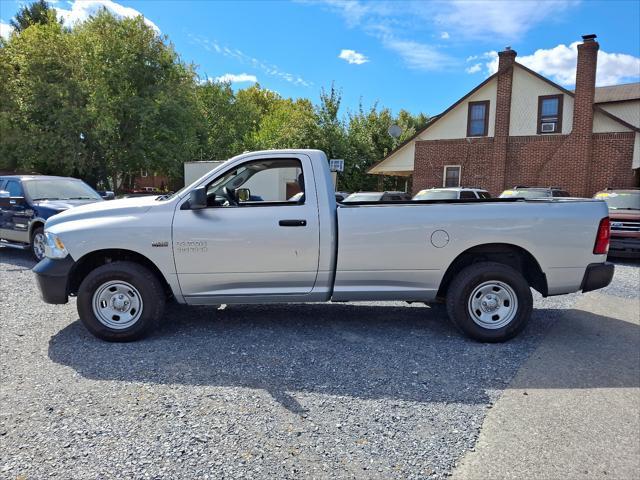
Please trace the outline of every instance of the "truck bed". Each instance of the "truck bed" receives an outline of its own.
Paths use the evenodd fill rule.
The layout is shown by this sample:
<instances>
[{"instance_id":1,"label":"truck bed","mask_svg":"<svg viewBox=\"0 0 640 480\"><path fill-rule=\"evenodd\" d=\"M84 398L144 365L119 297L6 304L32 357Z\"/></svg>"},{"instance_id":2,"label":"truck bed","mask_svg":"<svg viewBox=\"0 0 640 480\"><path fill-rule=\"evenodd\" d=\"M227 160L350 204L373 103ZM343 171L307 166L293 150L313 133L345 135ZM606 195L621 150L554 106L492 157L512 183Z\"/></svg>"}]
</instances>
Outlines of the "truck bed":
<instances>
[{"instance_id":1,"label":"truck bed","mask_svg":"<svg viewBox=\"0 0 640 480\"><path fill-rule=\"evenodd\" d=\"M338 205L338 253L333 298L337 300L363 300L387 298L423 301L433 300L448 266L460 255L472 248L484 245L508 244L523 249L536 259L546 276L550 295L575 291L584 274L585 266L595 261L592 252L599 220L609 214L604 202L587 199L561 199L533 200L512 199L443 200L400 202L361 202Z\"/></svg>"}]
</instances>

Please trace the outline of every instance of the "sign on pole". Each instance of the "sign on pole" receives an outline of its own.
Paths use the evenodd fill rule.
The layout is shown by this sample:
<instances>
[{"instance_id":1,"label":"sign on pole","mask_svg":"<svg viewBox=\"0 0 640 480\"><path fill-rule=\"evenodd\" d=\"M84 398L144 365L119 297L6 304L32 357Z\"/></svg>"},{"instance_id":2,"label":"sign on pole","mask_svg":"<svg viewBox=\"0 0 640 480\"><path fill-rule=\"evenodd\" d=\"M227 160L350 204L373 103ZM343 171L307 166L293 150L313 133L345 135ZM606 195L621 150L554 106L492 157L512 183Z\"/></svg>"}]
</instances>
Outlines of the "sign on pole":
<instances>
[{"instance_id":1,"label":"sign on pole","mask_svg":"<svg viewBox=\"0 0 640 480\"><path fill-rule=\"evenodd\" d=\"M330 159L329 162L330 170L333 172L340 172L344 171L344 160L342 159Z\"/></svg>"}]
</instances>

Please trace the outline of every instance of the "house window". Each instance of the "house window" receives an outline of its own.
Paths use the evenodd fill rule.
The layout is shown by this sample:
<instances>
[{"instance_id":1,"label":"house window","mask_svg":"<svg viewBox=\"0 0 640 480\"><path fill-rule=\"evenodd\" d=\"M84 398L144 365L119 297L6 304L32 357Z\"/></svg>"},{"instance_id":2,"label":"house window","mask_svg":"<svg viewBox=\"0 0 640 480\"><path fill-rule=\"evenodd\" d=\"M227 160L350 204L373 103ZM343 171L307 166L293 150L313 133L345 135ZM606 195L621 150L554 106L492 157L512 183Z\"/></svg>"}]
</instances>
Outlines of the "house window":
<instances>
[{"instance_id":1,"label":"house window","mask_svg":"<svg viewBox=\"0 0 640 480\"><path fill-rule=\"evenodd\" d=\"M480 136L488 136L489 101L480 101L478 102L469 102L468 112L467 133L467 137Z\"/></svg>"},{"instance_id":2,"label":"house window","mask_svg":"<svg viewBox=\"0 0 640 480\"><path fill-rule=\"evenodd\" d=\"M146 170L141 170L141 177L144 178L148 177L148 171Z\"/></svg>"},{"instance_id":3,"label":"house window","mask_svg":"<svg viewBox=\"0 0 640 480\"><path fill-rule=\"evenodd\" d=\"M538 121L537 134L560 133L562 130L562 121L563 99L563 94L557 95L538 96Z\"/></svg>"},{"instance_id":4,"label":"house window","mask_svg":"<svg viewBox=\"0 0 640 480\"><path fill-rule=\"evenodd\" d=\"M443 187L460 187L460 174L461 166L451 166L449 165L444 167L443 183Z\"/></svg>"}]
</instances>

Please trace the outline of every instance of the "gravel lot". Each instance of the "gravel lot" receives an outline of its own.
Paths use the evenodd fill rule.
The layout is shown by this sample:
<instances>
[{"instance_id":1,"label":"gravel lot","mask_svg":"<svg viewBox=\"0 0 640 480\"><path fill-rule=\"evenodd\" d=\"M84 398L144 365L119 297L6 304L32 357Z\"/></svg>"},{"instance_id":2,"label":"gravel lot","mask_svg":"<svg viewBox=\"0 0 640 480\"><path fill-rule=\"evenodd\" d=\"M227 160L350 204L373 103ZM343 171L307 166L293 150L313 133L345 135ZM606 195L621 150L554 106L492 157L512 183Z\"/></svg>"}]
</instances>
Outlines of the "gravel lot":
<instances>
[{"instance_id":1,"label":"gravel lot","mask_svg":"<svg viewBox=\"0 0 640 480\"><path fill-rule=\"evenodd\" d=\"M0 248L0 478L114 478L446 478L458 459L474 445L485 414L550 327L575 301L576 295L536 300L534 316L527 330L518 338L502 345L483 345L465 339L447 323L444 308L399 303L259 306L231 306L223 309L168 307L163 329L147 340L130 344L110 344L95 339L79 324L74 301L60 307L41 303L30 268L34 265L27 253ZM638 265L620 264L608 295L637 298Z\"/></svg>"}]
</instances>

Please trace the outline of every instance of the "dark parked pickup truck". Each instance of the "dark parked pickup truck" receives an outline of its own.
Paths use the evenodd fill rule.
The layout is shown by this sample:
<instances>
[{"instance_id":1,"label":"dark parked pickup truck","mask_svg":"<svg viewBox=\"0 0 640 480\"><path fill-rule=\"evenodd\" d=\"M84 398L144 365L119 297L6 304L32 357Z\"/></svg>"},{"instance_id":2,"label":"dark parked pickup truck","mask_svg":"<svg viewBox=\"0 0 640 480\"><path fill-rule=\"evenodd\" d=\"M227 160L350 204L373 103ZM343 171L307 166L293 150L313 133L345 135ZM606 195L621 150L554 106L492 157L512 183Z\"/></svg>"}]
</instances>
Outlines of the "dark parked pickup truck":
<instances>
[{"instance_id":1,"label":"dark parked pickup truck","mask_svg":"<svg viewBox=\"0 0 640 480\"><path fill-rule=\"evenodd\" d=\"M4 246L23 249L30 249L34 257L38 260L44 259L44 224L48 218L72 207L100 201L103 201L102 197L84 182L75 178L33 175L0 176L0 246Z\"/></svg>"},{"instance_id":2,"label":"dark parked pickup truck","mask_svg":"<svg viewBox=\"0 0 640 480\"><path fill-rule=\"evenodd\" d=\"M608 189L597 193L594 198L606 201L609 209L609 213L611 229L611 238L610 242L609 255L613 257L621 257L640 258L640 189L627 188L629 189Z\"/></svg>"}]
</instances>

